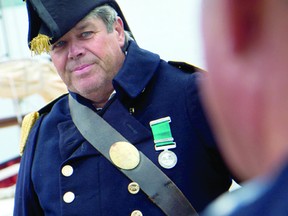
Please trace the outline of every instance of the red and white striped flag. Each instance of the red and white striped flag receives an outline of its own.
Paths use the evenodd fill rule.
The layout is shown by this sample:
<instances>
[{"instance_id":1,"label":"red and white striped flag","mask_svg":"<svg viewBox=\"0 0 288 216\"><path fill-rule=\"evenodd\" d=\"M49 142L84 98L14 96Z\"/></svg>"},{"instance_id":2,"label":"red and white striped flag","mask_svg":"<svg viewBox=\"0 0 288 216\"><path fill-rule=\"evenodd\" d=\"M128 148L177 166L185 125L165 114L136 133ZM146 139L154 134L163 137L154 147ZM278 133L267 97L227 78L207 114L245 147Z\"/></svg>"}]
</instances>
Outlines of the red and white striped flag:
<instances>
[{"instance_id":1,"label":"red and white striped flag","mask_svg":"<svg viewBox=\"0 0 288 216\"><path fill-rule=\"evenodd\" d=\"M0 164L0 199L12 197L14 197L15 187L17 179L20 162L21 157L17 157L9 160Z\"/></svg>"}]
</instances>

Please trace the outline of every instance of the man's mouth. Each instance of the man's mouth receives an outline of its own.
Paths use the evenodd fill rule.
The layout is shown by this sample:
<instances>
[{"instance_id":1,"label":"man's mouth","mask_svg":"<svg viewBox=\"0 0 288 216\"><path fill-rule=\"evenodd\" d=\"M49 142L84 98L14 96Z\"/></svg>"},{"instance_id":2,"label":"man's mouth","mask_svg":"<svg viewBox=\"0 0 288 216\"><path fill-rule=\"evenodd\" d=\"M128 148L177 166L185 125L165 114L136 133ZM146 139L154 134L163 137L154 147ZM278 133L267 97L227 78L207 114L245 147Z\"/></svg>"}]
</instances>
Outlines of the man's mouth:
<instances>
[{"instance_id":1,"label":"man's mouth","mask_svg":"<svg viewBox=\"0 0 288 216\"><path fill-rule=\"evenodd\" d=\"M92 64L84 64L79 66L78 66L73 69L72 72L80 73L84 73L90 70L92 66Z\"/></svg>"}]
</instances>

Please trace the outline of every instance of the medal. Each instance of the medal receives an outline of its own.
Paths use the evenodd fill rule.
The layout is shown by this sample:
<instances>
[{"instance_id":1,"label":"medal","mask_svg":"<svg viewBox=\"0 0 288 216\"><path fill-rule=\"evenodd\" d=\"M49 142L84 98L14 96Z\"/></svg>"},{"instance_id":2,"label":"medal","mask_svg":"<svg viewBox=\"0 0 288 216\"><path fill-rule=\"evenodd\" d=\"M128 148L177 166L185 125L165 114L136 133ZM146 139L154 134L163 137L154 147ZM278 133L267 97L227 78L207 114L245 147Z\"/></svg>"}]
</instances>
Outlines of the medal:
<instances>
[{"instance_id":1,"label":"medal","mask_svg":"<svg viewBox=\"0 0 288 216\"><path fill-rule=\"evenodd\" d=\"M163 151L159 154L158 161L160 165L164 168L169 169L173 168L176 165L177 161L177 157L175 153L169 150L165 150Z\"/></svg>"},{"instance_id":2,"label":"medal","mask_svg":"<svg viewBox=\"0 0 288 216\"><path fill-rule=\"evenodd\" d=\"M157 151L164 150L159 154L158 159L159 164L164 168L169 169L173 168L177 163L177 157L175 153L168 149L171 149L176 148L176 144L173 139L170 127L171 118L169 116L167 117L161 118L150 122L150 126L152 130L155 146L155 150Z\"/></svg>"}]
</instances>

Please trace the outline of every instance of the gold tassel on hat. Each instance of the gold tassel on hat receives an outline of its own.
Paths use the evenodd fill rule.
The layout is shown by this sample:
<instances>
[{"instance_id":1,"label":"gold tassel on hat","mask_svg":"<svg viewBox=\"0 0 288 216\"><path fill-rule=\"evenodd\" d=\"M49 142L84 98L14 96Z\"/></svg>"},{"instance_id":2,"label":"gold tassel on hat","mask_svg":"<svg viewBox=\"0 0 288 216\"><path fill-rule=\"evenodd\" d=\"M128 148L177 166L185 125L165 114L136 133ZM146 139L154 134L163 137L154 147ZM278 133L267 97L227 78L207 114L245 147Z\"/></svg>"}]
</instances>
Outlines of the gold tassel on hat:
<instances>
[{"instance_id":1,"label":"gold tassel on hat","mask_svg":"<svg viewBox=\"0 0 288 216\"><path fill-rule=\"evenodd\" d=\"M47 35L39 34L38 35L38 36L32 39L31 43L30 41L31 48L30 48L33 54L39 55L43 53L44 52L49 53L51 44L50 42L51 38L50 39Z\"/></svg>"}]
</instances>

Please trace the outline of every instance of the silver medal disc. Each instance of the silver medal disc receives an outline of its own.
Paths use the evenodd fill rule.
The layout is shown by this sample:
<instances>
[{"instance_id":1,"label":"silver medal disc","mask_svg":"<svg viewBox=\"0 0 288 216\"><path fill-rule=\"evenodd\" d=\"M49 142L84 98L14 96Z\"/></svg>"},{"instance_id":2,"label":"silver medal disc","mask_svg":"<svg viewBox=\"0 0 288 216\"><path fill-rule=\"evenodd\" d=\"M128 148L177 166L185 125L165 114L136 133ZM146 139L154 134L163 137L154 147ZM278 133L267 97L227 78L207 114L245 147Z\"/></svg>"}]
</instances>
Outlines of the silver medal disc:
<instances>
[{"instance_id":1,"label":"silver medal disc","mask_svg":"<svg viewBox=\"0 0 288 216\"><path fill-rule=\"evenodd\" d=\"M158 161L160 165L164 168L169 169L173 168L177 163L177 157L175 153L169 150L165 150L161 152L158 157Z\"/></svg>"}]
</instances>

